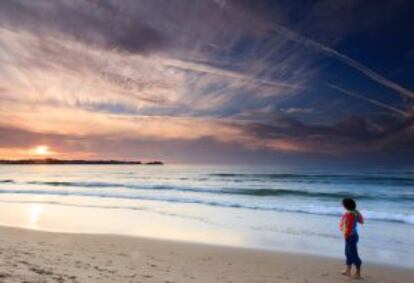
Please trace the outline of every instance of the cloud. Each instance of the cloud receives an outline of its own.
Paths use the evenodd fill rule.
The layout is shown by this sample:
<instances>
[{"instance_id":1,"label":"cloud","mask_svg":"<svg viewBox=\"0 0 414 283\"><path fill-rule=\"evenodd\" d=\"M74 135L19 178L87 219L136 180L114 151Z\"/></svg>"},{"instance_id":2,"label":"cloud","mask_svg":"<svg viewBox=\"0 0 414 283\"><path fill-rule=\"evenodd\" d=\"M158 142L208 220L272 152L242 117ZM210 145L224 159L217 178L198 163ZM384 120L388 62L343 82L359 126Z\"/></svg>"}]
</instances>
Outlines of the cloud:
<instances>
[{"instance_id":1,"label":"cloud","mask_svg":"<svg viewBox=\"0 0 414 283\"><path fill-rule=\"evenodd\" d=\"M112 48L118 48L126 51L135 52L145 52L160 48L166 44L165 39L161 33L155 29L140 21L135 17L128 15L116 6L112 5L109 1L82 1L84 0L43 1L43 0L30 3L26 1L12 1L6 0L1 2L0 7L0 19L10 26L21 28L34 33L62 33L75 39L83 41L90 44Z\"/></svg>"},{"instance_id":2,"label":"cloud","mask_svg":"<svg viewBox=\"0 0 414 283\"><path fill-rule=\"evenodd\" d=\"M288 114L294 114L298 113L309 114L313 113L315 110L311 108L302 108L293 107L286 109L282 109L282 111Z\"/></svg>"},{"instance_id":3,"label":"cloud","mask_svg":"<svg viewBox=\"0 0 414 283\"><path fill-rule=\"evenodd\" d=\"M0 135L6 137L0 144L3 154L9 149L16 153L39 143L49 142L61 155L71 152L84 156L129 156L147 150L149 155L172 157L169 148L189 157L185 148L200 151L193 156L206 157L202 152L218 152L216 158L226 155L267 156L275 153L304 154L311 153L335 155L364 150L373 152L399 146L408 150L407 146L394 140L389 132L411 140L410 126L395 130L412 116L409 105L401 110L397 106L362 96L359 87L349 87L349 81L327 85L323 61L327 58L334 58L352 67L348 72L361 72L378 83L410 98L411 92L328 46L294 32L281 2L274 6L262 1L210 1L108 1L63 0L59 1L4 1L0 2L0 127ZM352 119L344 118L341 102L353 106L355 97L371 110L372 118L354 114ZM326 100L319 94L328 90L347 94L339 99ZM385 120L371 119L384 109L394 112ZM393 120L396 113L401 114L400 120Z\"/></svg>"},{"instance_id":4,"label":"cloud","mask_svg":"<svg viewBox=\"0 0 414 283\"><path fill-rule=\"evenodd\" d=\"M100 1L94 4L89 4L82 1L68 2L64 1L60 4L45 2L31 5L26 2L3 3L12 15L13 4L19 15L29 13L28 18L18 23L9 15L1 20L8 22L0 30L2 37L2 59L6 71L0 79L9 90L5 96L16 101L15 93L19 93L17 100L66 107L79 107L96 111L117 112L125 112L146 115L165 115L180 116L184 114L192 116L203 116L226 115L225 106L236 111L256 103L255 97L267 97L288 95L304 88L301 83L311 79L312 75L306 72L306 65L301 51L285 51L282 43L278 49L282 52L277 57L281 58L277 65L272 62L265 62L261 54L251 58L235 58L229 51L224 51L225 60L212 59L221 52L204 49L206 44L196 44L188 42L193 37L205 37L212 42L217 42L221 37L223 30L219 33L209 28L208 32L204 32L204 25L217 20L224 21L224 16L208 15L205 4L198 6L205 22L199 23L200 19L196 18L189 20L196 22L182 40L177 41L166 51L162 52L155 46L144 52L138 48L132 53L121 44L108 45L104 42L116 40L104 38L113 36L117 39L117 34L106 34L106 22L103 26L99 23L104 20L117 22L119 18L113 17L112 13L126 13L128 5L132 5L131 10L135 11L137 7L128 2L115 6L101 7L105 2ZM245 51L249 53L260 48L265 38L261 31L253 30L251 25L247 31L235 32L241 28L234 23L232 28L226 25L228 39L224 42L218 42L226 50L230 50L247 36L255 43ZM189 7L173 6L174 19L178 18ZM141 9L158 11L147 0ZM114 10L109 16L89 9ZM77 17L82 17L82 28L73 26L72 21L77 22ZM143 41L147 41L146 37L130 34L130 38L138 38ZM168 29L163 31L165 38L172 36ZM231 14L232 21L236 21L240 15ZM269 51L264 53L265 58L273 55ZM252 23L261 22L257 19L251 19ZM63 16L65 10L69 10L69 15ZM85 5L92 5L84 12ZM51 20L43 15L51 14ZM186 52L186 59L180 59ZM222 101L226 104L217 107ZM76 37L72 31L77 31Z\"/></svg>"},{"instance_id":5,"label":"cloud","mask_svg":"<svg viewBox=\"0 0 414 283\"><path fill-rule=\"evenodd\" d=\"M273 125L256 123L248 125L247 129L256 141L261 141L264 146L281 150L297 152L316 152L341 156L349 154L367 154L375 152L380 153L393 148L411 155L414 153L413 149L409 146L407 141L414 141L414 135L413 129L414 123L414 118L408 118L404 119L398 118L392 118L388 116L381 116L370 118L366 118L355 116L351 116L331 125L311 125L303 123L291 118L280 118L273 123Z\"/></svg>"}]
</instances>

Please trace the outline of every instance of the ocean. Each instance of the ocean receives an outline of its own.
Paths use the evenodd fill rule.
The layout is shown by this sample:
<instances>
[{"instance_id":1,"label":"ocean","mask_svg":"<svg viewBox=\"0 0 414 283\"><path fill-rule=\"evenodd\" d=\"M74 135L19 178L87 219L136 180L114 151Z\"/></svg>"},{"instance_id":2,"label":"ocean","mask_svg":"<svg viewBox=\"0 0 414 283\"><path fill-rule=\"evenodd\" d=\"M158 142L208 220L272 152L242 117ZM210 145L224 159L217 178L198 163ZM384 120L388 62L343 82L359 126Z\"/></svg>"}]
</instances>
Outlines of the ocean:
<instances>
[{"instance_id":1,"label":"ocean","mask_svg":"<svg viewBox=\"0 0 414 283\"><path fill-rule=\"evenodd\" d=\"M414 267L414 169L367 169L285 168L274 166L180 165L148 166L142 165L16 165L10 166L0 165L0 225L21 227L39 230L84 233L102 233L140 236L174 240L314 254L343 258L343 240L338 228L339 218L343 211L341 201L345 196L354 198L366 220L365 224L359 227L362 260L410 267Z\"/></svg>"}]
</instances>

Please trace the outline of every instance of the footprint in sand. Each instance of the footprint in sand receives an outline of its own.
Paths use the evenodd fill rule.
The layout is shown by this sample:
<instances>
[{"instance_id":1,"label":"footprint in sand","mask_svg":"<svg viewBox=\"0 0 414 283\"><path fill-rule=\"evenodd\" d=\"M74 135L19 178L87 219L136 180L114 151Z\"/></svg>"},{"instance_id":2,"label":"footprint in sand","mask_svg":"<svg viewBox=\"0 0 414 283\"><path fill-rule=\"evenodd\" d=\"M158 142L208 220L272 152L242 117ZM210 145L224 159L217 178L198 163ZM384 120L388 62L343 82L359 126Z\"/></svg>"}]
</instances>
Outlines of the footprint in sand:
<instances>
[{"instance_id":1,"label":"footprint in sand","mask_svg":"<svg viewBox=\"0 0 414 283\"><path fill-rule=\"evenodd\" d=\"M321 273L320 276L322 277L326 277L330 275L330 273Z\"/></svg>"},{"instance_id":2,"label":"footprint in sand","mask_svg":"<svg viewBox=\"0 0 414 283\"><path fill-rule=\"evenodd\" d=\"M0 273L0 279L4 279L10 277L11 277L11 275L6 273Z\"/></svg>"},{"instance_id":3,"label":"footprint in sand","mask_svg":"<svg viewBox=\"0 0 414 283\"><path fill-rule=\"evenodd\" d=\"M39 268L35 267L31 267L30 270L40 275L52 275L53 273L53 272Z\"/></svg>"}]
</instances>

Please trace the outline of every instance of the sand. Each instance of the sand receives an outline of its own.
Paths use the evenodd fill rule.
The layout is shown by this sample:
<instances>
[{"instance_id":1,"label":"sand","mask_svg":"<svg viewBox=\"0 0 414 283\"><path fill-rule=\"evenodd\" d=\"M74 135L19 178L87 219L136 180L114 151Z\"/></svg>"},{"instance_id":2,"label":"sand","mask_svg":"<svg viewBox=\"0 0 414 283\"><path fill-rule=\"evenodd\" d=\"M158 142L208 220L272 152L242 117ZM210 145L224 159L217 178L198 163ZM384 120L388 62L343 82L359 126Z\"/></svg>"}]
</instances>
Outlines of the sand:
<instances>
[{"instance_id":1,"label":"sand","mask_svg":"<svg viewBox=\"0 0 414 283\"><path fill-rule=\"evenodd\" d=\"M180 282L274 282L294 282L303 283L320 282L353 282L353 280L344 277L338 273L344 267L341 260L308 255L294 254L188 243L112 235L71 234L44 232L5 227L0 227L0 282L160 282L165 283ZM360 282L393 282L398 283L413 282L414 270L370 264L364 264L364 279Z\"/></svg>"}]
</instances>

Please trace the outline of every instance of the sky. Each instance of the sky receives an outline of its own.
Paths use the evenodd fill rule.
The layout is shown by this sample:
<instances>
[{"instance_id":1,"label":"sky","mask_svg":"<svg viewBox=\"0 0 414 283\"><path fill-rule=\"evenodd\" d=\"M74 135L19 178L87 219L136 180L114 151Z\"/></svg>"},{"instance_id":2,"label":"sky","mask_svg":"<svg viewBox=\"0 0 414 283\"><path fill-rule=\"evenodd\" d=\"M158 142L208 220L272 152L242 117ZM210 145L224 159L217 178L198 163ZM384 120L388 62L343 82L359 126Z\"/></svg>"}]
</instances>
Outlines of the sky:
<instances>
[{"instance_id":1,"label":"sky","mask_svg":"<svg viewBox=\"0 0 414 283\"><path fill-rule=\"evenodd\" d=\"M409 0L368 1L350 0L279 0L58 0L1 0L0 8L0 159L32 158L40 155L59 158L151 160L158 159L171 163L186 163L357 164L414 165L414 35L413 2Z\"/></svg>"}]
</instances>

